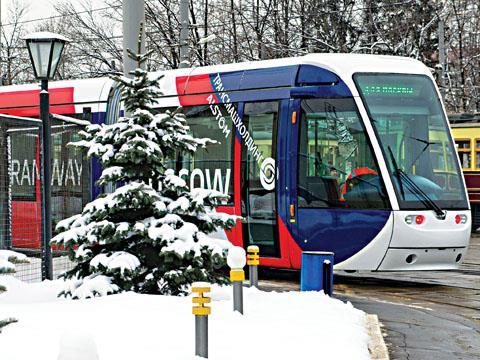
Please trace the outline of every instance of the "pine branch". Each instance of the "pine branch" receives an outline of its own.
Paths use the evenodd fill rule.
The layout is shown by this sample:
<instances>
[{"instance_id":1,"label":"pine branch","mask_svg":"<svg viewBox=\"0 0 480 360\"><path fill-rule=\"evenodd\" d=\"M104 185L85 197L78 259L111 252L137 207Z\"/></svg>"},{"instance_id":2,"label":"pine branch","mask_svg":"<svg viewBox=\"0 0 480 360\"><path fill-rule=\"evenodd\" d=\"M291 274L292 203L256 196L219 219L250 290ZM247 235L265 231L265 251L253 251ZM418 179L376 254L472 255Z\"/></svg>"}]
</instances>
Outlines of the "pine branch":
<instances>
[{"instance_id":1,"label":"pine branch","mask_svg":"<svg viewBox=\"0 0 480 360\"><path fill-rule=\"evenodd\" d=\"M18 320L13 318L8 318L4 320L0 320L0 332L1 334L1 329L10 324L18 322Z\"/></svg>"}]
</instances>

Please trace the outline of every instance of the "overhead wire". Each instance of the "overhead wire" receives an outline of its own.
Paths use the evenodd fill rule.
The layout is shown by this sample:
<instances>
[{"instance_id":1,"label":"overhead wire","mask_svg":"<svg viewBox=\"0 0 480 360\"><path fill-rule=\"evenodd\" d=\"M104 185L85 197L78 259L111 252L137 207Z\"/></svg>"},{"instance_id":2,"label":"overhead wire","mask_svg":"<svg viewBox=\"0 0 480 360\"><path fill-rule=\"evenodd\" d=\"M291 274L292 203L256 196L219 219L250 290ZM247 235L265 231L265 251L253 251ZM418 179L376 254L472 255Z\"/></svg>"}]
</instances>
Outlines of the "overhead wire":
<instances>
[{"instance_id":1,"label":"overhead wire","mask_svg":"<svg viewBox=\"0 0 480 360\"><path fill-rule=\"evenodd\" d=\"M105 7L86 10L75 12L71 12L63 14L54 15L47 17L38 18L8 23L4 24L0 24L1 27L14 26L14 25L23 24L42 21L50 20L69 16L78 15L82 14L95 12L102 11L110 9L115 9L121 7L120 5L117 5L113 6L107 6Z\"/></svg>"}]
</instances>

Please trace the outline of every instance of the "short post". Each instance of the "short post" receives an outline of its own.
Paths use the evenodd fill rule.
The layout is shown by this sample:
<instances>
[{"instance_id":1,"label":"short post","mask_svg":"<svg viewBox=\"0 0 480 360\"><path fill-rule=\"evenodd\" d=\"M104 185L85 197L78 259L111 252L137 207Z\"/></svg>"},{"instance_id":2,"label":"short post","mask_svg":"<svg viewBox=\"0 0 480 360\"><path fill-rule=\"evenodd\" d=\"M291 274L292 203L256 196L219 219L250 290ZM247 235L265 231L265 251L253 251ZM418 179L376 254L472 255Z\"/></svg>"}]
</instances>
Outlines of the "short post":
<instances>
[{"instance_id":1,"label":"short post","mask_svg":"<svg viewBox=\"0 0 480 360\"><path fill-rule=\"evenodd\" d=\"M326 295L332 296L333 290L333 277L334 253L330 252L312 251L306 251L302 253L301 278L301 282L300 287L301 291L319 291L323 290Z\"/></svg>"},{"instance_id":2,"label":"short post","mask_svg":"<svg viewBox=\"0 0 480 360\"><path fill-rule=\"evenodd\" d=\"M243 315L243 281L245 280L245 276L243 268L246 263L246 254L244 249L240 247L233 247L229 249L227 257L227 263L231 269L230 274L230 279L232 283L233 289L233 310L237 311Z\"/></svg>"},{"instance_id":3,"label":"short post","mask_svg":"<svg viewBox=\"0 0 480 360\"><path fill-rule=\"evenodd\" d=\"M194 283L192 287L192 293L197 293L197 295L192 298L193 307L192 312L195 316L195 355L204 358L208 358L208 316L211 312L211 308L205 305L211 302L211 298L203 294L211 291L208 283Z\"/></svg>"},{"instance_id":4,"label":"short post","mask_svg":"<svg viewBox=\"0 0 480 360\"><path fill-rule=\"evenodd\" d=\"M258 289L258 276L259 254L259 247L255 245L251 245L247 247L247 264L249 267L249 276L250 286L253 287L257 287Z\"/></svg>"}]
</instances>

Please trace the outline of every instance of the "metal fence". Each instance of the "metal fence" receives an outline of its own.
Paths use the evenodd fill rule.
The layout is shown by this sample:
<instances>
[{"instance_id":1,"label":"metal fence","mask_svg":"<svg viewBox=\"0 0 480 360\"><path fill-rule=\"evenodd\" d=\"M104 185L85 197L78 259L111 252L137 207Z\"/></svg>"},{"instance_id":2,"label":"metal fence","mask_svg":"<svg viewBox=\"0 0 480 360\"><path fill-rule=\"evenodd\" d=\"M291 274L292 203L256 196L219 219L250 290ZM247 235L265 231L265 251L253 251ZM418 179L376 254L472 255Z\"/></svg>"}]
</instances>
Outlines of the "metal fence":
<instances>
[{"instance_id":1,"label":"metal fence","mask_svg":"<svg viewBox=\"0 0 480 360\"><path fill-rule=\"evenodd\" d=\"M0 249L10 249L26 254L29 258L30 263L17 265L16 278L30 282L42 280L42 262L46 260L42 242L41 193L40 173L41 123L35 119L0 116ZM82 126L52 118L52 161L51 165L52 177L52 231L55 235L55 226L58 221L80 212L90 197L90 164L82 150L66 145L78 139L78 133ZM52 248L53 275L57 277L73 266L62 248Z\"/></svg>"}]
</instances>

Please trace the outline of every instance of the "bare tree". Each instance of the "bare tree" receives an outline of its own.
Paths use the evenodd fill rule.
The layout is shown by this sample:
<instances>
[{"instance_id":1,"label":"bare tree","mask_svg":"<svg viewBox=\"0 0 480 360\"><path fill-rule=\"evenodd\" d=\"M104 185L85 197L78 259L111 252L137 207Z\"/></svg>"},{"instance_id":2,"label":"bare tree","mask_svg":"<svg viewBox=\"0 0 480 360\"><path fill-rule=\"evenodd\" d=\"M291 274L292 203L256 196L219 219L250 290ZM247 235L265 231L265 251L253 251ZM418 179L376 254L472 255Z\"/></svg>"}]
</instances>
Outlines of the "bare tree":
<instances>
[{"instance_id":1,"label":"bare tree","mask_svg":"<svg viewBox=\"0 0 480 360\"><path fill-rule=\"evenodd\" d=\"M94 8L90 0L83 0L76 6L68 0L61 0L55 4L55 8L60 15L59 17L42 23L37 26L37 30L46 30L59 32L72 40L66 51L61 69L62 76L68 78L80 78L101 76L120 69L122 65L122 57L120 24L116 6L99 10Z\"/></svg>"},{"instance_id":2,"label":"bare tree","mask_svg":"<svg viewBox=\"0 0 480 360\"><path fill-rule=\"evenodd\" d=\"M1 53L1 69L2 77L1 81L5 85L24 82L32 78L30 70L30 63L23 38L26 35L24 22L28 8L21 0L13 0L8 8L6 20L4 22L1 41L2 42Z\"/></svg>"},{"instance_id":3,"label":"bare tree","mask_svg":"<svg viewBox=\"0 0 480 360\"><path fill-rule=\"evenodd\" d=\"M448 65L447 69L448 81L447 93L446 98L448 106L451 110L458 113L467 112L480 112L480 100L479 96L480 84L480 76L478 75L480 67L480 21L478 15L480 12L480 5L477 1L467 0L448 0L445 5L446 11L446 22L447 26L446 33L448 53L447 58Z\"/></svg>"},{"instance_id":4,"label":"bare tree","mask_svg":"<svg viewBox=\"0 0 480 360\"><path fill-rule=\"evenodd\" d=\"M440 19L445 22L448 57L446 102L448 110L456 112L480 112L480 77L479 73L480 63L480 3L475 0L249 0L190 0L190 63L195 66L296 56L312 52L346 52L399 55L416 58L433 68L438 62L438 45L437 26ZM67 49L59 73L59 78L72 78L100 76L114 70L122 70L122 36L121 32L122 0L106 0L107 8L94 9L90 0L83 0L75 6L69 0L57 0L56 6L59 16L35 25L35 29L60 32L74 41ZM179 0L146 0L146 47L154 52L146 67L151 71L179 67ZM32 78L26 70L29 66L21 37L24 31L22 19L26 12L20 0L16 0L9 10L9 16L2 39L2 68L6 83L19 82ZM207 43L199 43L201 39L214 34L215 39Z\"/></svg>"}]
</instances>

